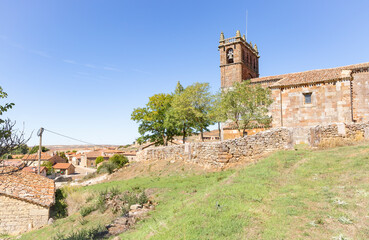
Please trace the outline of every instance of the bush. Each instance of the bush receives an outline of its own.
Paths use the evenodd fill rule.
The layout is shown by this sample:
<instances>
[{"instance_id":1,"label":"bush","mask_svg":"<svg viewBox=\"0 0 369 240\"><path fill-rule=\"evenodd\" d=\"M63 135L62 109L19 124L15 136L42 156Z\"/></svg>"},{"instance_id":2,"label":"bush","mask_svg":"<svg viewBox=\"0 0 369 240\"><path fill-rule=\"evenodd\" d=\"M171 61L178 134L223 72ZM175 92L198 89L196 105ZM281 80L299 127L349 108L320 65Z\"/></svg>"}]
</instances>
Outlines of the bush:
<instances>
[{"instance_id":1,"label":"bush","mask_svg":"<svg viewBox=\"0 0 369 240\"><path fill-rule=\"evenodd\" d=\"M67 216L67 204L65 200L67 193L61 189L57 189L55 193L55 203L52 207L51 209L52 217L57 218L62 218Z\"/></svg>"},{"instance_id":2,"label":"bush","mask_svg":"<svg viewBox=\"0 0 369 240\"><path fill-rule=\"evenodd\" d=\"M81 208L80 213L82 217L84 217L88 215L92 212L96 210L97 209L96 206L90 205L88 206L84 206L86 207Z\"/></svg>"},{"instance_id":3,"label":"bush","mask_svg":"<svg viewBox=\"0 0 369 240\"><path fill-rule=\"evenodd\" d=\"M127 158L127 157L123 156L125 155L120 154L116 154L112 156L109 160L112 164L113 163L119 168L123 167L123 166L129 162Z\"/></svg>"},{"instance_id":4,"label":"bush","mask_svg":"<svg viewBox=\"0 0 369 240\"><path fill-rule=\"evenodd\" d=\"M104 159L102 156L100 156L96 158L95 163L97 165L105 160Z\"/></svg>"},{"instance_id":5,"label":"bush","mask_svg":"<svg viewBox=\"0 0 369 240\"><path fill-rule=\"evenodd\" d=\"M81 229L71 233L70 235L66 236L59 232L52 238L55 240L78 240L95 239L99 239L100 236L100 238L107 233L107 231L105 227L101 225L98 225L100 226L89 228L91 229Z\"/></svg>"},{"instance_id":6,"label":"bush","mask_svg":"<svg viewBox=\"0 0 369 240\"><path fill-rule=\"evenodd\" d=\"M115 169L117 168L117 165L113 163L109 162L105 162L100 166L98 167L97 172L98 174L102 173L106 173L111 174L114 170Z\"/></svg>"}]
</instances>

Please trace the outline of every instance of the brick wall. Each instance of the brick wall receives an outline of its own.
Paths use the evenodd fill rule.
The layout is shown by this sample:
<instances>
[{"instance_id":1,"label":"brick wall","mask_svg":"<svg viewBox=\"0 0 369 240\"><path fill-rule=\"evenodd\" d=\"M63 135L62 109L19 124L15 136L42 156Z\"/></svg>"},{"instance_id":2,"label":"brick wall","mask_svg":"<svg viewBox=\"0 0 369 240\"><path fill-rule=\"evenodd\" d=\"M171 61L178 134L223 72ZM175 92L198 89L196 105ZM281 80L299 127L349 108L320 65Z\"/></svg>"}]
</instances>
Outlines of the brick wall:
<instances>
[{"instance_id":1,"label":"brick wall","mask_svg":"<svg viewBox=\"0 0 369 240\"><path fill-rule=\"evenodd\" d=\"M35 228L40 227L47 224L49 217L49 208L44 207L24 201L9 197L4 195L0 195L0 232L3 233L15 234L29 230L31 228Z\"/></svg>"},{"instance_id":2,"label":"brick wall","mask_svg":"<svg viewBox=\"0 0 369 240\"><path fill-rule=\"evenodd\" d=\"M292 137L291 130L286 128L279 128L258 133L254 135L236 139L217 142L197 143L189 143L180 145L163 147L159 147L143 150L137 153L137 161L168 160L166 161L174 160L190 162L205 166L217 166L222 167L229 163L233 163L268 152L280 149L287 149L292 148Z\"/></svg>"}]
</instances>

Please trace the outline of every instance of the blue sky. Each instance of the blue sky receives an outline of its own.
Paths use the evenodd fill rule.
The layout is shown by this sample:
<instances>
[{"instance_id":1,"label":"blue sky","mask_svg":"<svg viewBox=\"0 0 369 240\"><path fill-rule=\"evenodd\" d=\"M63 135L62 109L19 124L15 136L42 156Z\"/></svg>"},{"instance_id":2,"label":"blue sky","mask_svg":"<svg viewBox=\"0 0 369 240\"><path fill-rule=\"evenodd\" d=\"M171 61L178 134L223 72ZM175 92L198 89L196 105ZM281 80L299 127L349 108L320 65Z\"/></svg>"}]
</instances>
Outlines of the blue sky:
<instances>
[{"instance_id":1,"label":"blue sky","mask_svg":"<svg viewBox=\"0 0 369 240\"><path fill-rule=\"evenodd\" d=\"M5 115L17 122L20 128L24 122L27 133L42 127L96 144L124 144L133 142L138 136L137 124L129 119L134 108L144 106L150 96L157 93L173 91L178 80L186 86L195 82L209 82L214 92L220 87L219 56L217 49L220 32L224 32L226 37L232 37L239 28L244 35L246 13L248 9L248 40L257 44L260 54L260 75L264 76L347 65L369 61L368 1L192 1L98 1L94 0L76 1L31 1L1 0L0 5L0 85L9 95L8 101L15 102L15 107ZM44 144L75 144L79 143L45 132ZM28 145L37 143L35 132Z\"/></svg>"}]
</instances>

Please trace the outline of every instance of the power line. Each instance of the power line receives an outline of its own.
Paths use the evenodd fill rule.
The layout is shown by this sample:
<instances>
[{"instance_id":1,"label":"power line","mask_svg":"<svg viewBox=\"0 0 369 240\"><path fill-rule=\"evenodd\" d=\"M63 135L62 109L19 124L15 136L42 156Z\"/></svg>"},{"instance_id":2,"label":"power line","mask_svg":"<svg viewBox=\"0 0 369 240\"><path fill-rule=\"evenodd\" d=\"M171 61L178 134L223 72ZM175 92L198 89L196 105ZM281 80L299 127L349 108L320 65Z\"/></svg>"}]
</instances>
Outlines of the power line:
<instances>
[{"instance_id":1,"label":"power line","mask_svg":"<svg viewBox=\"0 0 369 240\"><path fill-rule=\"evenodd\" d=\"M44 129L44 130L57 135L70 139L80 142L91 145L100 146L98 145L93 143L87 142L82 140L67 136L63 134L58 133L47 129Z\"/></svg>"}]
</instances>

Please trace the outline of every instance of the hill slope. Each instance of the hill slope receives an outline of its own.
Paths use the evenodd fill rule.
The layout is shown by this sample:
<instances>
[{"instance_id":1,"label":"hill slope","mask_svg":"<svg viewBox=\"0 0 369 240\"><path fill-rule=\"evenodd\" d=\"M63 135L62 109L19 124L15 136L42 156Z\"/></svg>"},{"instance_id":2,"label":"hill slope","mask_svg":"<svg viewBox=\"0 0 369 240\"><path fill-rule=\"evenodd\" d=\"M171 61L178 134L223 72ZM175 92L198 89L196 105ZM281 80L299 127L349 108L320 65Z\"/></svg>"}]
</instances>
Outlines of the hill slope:
<instances>
[{"instance_id":1,"label":"hill slope","mask_svg":"<svg viewBox=\"0 0 369 240\"><path fill-rule=\"evenodd\" d=\"M172 176L137 177L133 179L114 181L91 186L78 190L82 193L92 193L114 186L122 190L149 189L153 192L152 198L158 203L155 210L151 212L149 217L141 221L132 229L120 235L122 239L333 239L365 239L369 239L369 145L362 145L315 151L304 149L277 152L253 165L246 166L242 169L196 175L176 174ZM67 233L77 229L93 226L99 223L105 224L114 218L110 212L102 214L97 211L84 218L86 222L76 221L80 216L76 213L67 218L56 221L54 225L22 235L22 239L43 239L52 238L59 231Z\"/></svg>"}]
</instances>

